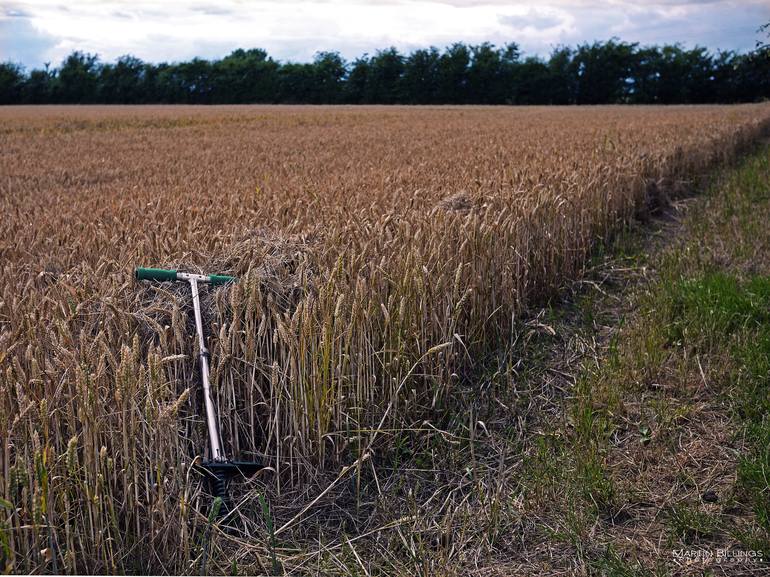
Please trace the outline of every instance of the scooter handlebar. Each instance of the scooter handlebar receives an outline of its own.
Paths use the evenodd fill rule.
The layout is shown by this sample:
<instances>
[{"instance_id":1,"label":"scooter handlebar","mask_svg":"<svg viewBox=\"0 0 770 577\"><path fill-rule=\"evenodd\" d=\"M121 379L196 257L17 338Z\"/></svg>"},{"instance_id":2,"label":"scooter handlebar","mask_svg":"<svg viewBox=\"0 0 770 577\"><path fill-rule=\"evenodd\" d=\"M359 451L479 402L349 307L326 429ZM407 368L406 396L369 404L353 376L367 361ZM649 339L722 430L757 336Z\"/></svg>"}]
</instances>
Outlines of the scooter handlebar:
<instances>
[{"instance_id":1,"label":"scooter handlebar","mask_svg":"<svg viewBox=\"0 0 770 577\"><path fill-rule=\"evenodd\" d=\"M145 268L137 267L135 270L135 278L138 280L167 281L177 281L177 270L170 270L150 268Z\"/></svg>"},{"instance_id":2,"label":"scooter handlebar","mask_svg":"<svg viewBox=\"0 0 770 577\"><path fill-rule=\"evenodd\" d=\"M221 285L236 281L237 279L236 277L224 275L209 275L209 280L208 282L212 285Z\"/></svg>"},{"instance_id":3,"label":"scooter handlebar","mask_svg":"<svg viewBox=\"0 0 770 577\"><path fill-rule=\"evenodd\" d=\"M201 275L190 273L180 273L176 270L171 270L151 268L142 268L140 267L135 269L135 278L138 280L163 281L167 281L188 280L193 278L199 282L208 283L212 285L222 285L237 281L236 277L224 275Z\"/></svg>"}]
</instances>

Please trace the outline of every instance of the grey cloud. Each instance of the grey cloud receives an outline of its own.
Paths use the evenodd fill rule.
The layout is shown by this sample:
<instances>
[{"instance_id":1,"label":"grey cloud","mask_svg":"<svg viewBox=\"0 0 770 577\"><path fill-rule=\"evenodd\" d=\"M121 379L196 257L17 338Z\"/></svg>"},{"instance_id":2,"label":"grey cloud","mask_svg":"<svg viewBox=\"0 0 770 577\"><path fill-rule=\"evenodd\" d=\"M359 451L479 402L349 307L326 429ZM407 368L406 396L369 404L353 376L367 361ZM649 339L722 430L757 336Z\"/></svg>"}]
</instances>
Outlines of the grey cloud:
<instances>
[{"instance_id":1,"label":"grey cloud","mask_svg":"<svg viewBox=\"0 0 770 577\"><path fill-rule=\"evenodd\" d=\"M632 13L626 13L623 19L619 17L609 29L606 22L598 27L592 17L581 18L579 25L579 34L589 40L592 34L600 39L607 36L607 30L611 29L612 34L626 41L652 44L682 42L686 46L692 47L696 45L704 46L710 49L749 50L755 45L757 26L770 17L767 5L763 8L760 4L743 4L739 10L713 2L701 2L701 6L686 15L671 16L652 10L640 8Z\"/></svg>"},{"instance_id":2,"label":"grey cloud","mask_svg":"<svg viewBox=\"0 0 770 577\"><path fill-rule=\"evenodd\" d=\"M770 20L770 1L752 2L748 0L738 5L730 2L669 0L667 5L688 3L693 7L682 13L674 13L661 7L662 1L650 3L617 3L613 6L600 5L576 7L566 10L571 18L570 28L538 30L538 34L523 34L517 39L517 29L523 32L524 20L513 17L503 23L512 25L511 37L507 39L519 42L526 54L548 55L557 45L573 45L607 40L613 37L629 42L636 42L645 45L681 43L685 47L703 46L713 51L724 50L747 51L753 49L759 36L756 31L759 24ZM500 42L495 37L489 40Z\"/></svg>"},{"instance_id":3,"label":"grey cloud","mask_svg":"<svg viewBox=\"0 0 770 577\"><path fill-rule=\"evenodd\" d=\"M58 43L57 39L36 29L27 18L15 17L11 19L0 19L0 60L20 63L28 67L39 67L50 60L50 52Z\"/></svg>"},{"instance_id":4,"label":"grey cloud","mask_svg":"<svg viewBox=\"0 0 770 577\"><path fill-rule=\"evenodd\" d=\"M204 6L192 6L192 11L201 13L207 15L221 16L226 15L230 15L234 13L234 10L226 8L222 6L212 5L206 5Z\"/></svg>"},{"instance_id":5,"label":"grey cloud","mask_svg":"<svg viewBox=\"0 0 770 577\"><path fill-rule=\"evenodd\" d=\"M11 8L13 7L2 8L2 15L6 18L28 18L31 14L21 9Z\"/></svg>"},{"instance_id":6,"label":"grey cloud","mask_svg":"<svg viewBox=\"0 0 770 577\"><path fill-rule=\"evenodd\" d=\"M624 41L654 44L681 42L690 46L700 44L712 49L751 50L758 37L755 29L770 18L770 0L541 0L380 0L371 4L398 6L398 14L409 20L411 7L431 2L472 10L478 6L500 6L499 12L515 6L527 8L522 16L507 14L494 15L497 9L487 9L484 13L491 16L491 26L468 27L465 35L447 34L438 23L431 31L412 36L408 31L381 28L366 33L343 33L337 24L344 16L341 8L327 1L329 17L315 24L303 19L295 9L297 0L244 2L200 0L185 5L143 2L134 7L121 2L110 2L111 12L106 18L134 20L125 24L134 31L147 20L172 27L179 18L205 15L204 21L220 32L216 40L179 34L145 37L131 43L119 36L97 45L90 44L85 31L82 38L53 38L32 26L42 11L38 3L0 0L0 61L9 58L31 66L39 66L54 54L60 57L73 46L98 52L107 61L121 54L130 53L150 62L187 60L193 57L220 58L236 48L261 47L280 60L309 61L317 51L337 50L348 60L393 45L403 52L432 45L442 48L456 41L475 43L489 41L499 45L512 41L519 42L527 54L547 55L556 44L571 45L616 37ZM247 12L252 15L265 7L275 13L283 7L279 32L260 37L258 29L251 35L224 40L221 34L234 19ZM87 12L91 4L70 4L71 14ZM48 4L48 13L67 9L52 0ZM364 4L363 0L345 0L350 3ZM671 10L676 6L688 8L684 10ZM54 14L58 18L65 18L65 14Z\"/></svg>"},{"instance_id":7,"label":"grey cloud","mask_svg":"<svg viewBox=\"0 0 770 577\"><path fill-rule=\"evenodd\" d=\"M632 0L543 0L535 4L542 7L552 7L565 9L582 8L609 9L625 6L639 6L640 2ZM446 5L460 8L484 6L525 6L529 7L536 3L531 0L433 0L435 4ZM714 4L734 4L736 0L648 0L643 2L645 7L664 6L680 6ZM386 5L406 5L422 2L424 0L378 0L375 4ZM739 0L744 4L768 4L768 0ZM364 0L360 0L360 4L373 4Z\"/></svg>"},{"instance_id":8,"label":"grey cloud","mask_svg":"<svg viewBox=\"0 0 770 577\"><path fill-rule=\"evenodd\" d=\"M499 16L498 21L502 24L517 29L528 27L541 30L555 27L562 23L561 19L554 15L541 13L539 12L532 11L523 15L515 15Z\"/></svg>"}]
</instances>

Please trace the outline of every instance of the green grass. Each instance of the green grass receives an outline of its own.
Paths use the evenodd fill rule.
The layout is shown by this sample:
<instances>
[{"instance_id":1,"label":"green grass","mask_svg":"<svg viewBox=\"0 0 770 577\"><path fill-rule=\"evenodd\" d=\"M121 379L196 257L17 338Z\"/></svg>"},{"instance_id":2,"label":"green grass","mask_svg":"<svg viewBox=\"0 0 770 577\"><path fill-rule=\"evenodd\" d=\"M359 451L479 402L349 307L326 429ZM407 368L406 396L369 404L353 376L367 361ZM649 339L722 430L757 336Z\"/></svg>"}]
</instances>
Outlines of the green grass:
<instances>
[{"instance_id":1,"label":"green grass","mask_svg":"<svg viewBox=\"0 0 770 577\"><path fill-rule=\"evenodd\" d=\"M612 547L608 547L603 554L592 562L591 566L595 574L604 577L651 577L654 575L661 575L666 574L662 571L650 571L637 561L631 561L624 559L622 555Z\"/></svg>"},{"instance_id":2,"label":"green grass","mask_svg":"<svg viewBox=\"0 0 770 577\"><path fill-rule=\"evenodd\" d=\"M651 461L679 453L682 431L694 432L690 421L714 413L727 419L740 453L733 467L737 480L718 506L705 506L698 491L708 472L682 469L672 479L683 494L658 513L669 548L695 544L714 547L736 541L745 549L770 551L770 229L770 147L766 147L718 180L688 213L677 239L670 241L662 253L645 254L644 230L618 237L617 244L602 255L637 271L646 266L655 271L634 293L616 292L626 311L607 315L608 300L591 291L577 299L572 313L580 317L585 334L594 335L596 326L611 325L615 329L597 359L589 358L576 382L569 405L566 427L555 425L550 437L543 437L529 471L538 493L553 497L552 508L562 507L562 531L551 536L570 540L575 550L599 575L641 575L667 571L665 559L641 563L609 545L604 554L589 553L587 533L615 522L615 515L634 499L634 479L625 478L612 468L613 445L619 436L626 439L623 451L635 450ZM724 511L731 507L739 510L740 522Z\"/></svg>"},{"instance_id":3,"label":"green grass","mask_svg":"<svg viewBox=\"0 0 770 577\"><path fill-rule=\"evenodd\" d=\"M720 524L719 519L701 510L696 506L689 504L680 504L671 508L667 513L667 521L672 533L672 537L679 540L684 544L691 545L697 543L700 539L713 537Z\"/></svg>"},{"instance_id":4,"label":"green grass","mask_svg":"<svg viewBox=\"0 0 770 577\"><path fill-rule=\"evenodd\" d=\"M746 501L751 504L759 524L770 532L770 276L756 276L743 281L723 271L708 271L699 276L663 286L660 296L663 305L668 307L668 344L684 347L692 354L705 353L717 358L724 358L731 368L726 379L727 389L725 395L734 412L737 427L746 440L746 447L739 460L738 473L738 485ZM697 514L682 510L672 516L674 526L683 534L700 533L704 523Z\"/></svg>"}]
</instances>

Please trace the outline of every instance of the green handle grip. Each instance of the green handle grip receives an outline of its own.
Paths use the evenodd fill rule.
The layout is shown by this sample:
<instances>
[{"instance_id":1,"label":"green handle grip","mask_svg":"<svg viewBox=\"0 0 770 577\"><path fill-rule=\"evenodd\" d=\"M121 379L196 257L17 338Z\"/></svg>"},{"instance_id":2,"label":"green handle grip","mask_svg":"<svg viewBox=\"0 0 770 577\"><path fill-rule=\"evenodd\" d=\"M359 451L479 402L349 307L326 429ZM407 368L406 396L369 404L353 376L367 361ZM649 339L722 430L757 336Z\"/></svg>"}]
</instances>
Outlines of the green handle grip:
<instances>
[{"instance_id":1,"label":"green handle grip","mask_svg":"<svg viewBox=\"0 0 770 577\"><path fill-rule=\"evenodd\" d=\"M135 278L138 280L171 281L177 281L177 270L171 270L148 268L138 268L135 269Z\"/></svg>"},{"instance_id":2,"label":"green handle grip","mask_svg":"<svg viewBox=\"0 0 770 577\"><path fill-rule=\"evenodd\" d=\"M237 281L236 277L229 276L225 275L209 275L209 281L211 285L221 285Z\"/></svg>"}]
</instances>

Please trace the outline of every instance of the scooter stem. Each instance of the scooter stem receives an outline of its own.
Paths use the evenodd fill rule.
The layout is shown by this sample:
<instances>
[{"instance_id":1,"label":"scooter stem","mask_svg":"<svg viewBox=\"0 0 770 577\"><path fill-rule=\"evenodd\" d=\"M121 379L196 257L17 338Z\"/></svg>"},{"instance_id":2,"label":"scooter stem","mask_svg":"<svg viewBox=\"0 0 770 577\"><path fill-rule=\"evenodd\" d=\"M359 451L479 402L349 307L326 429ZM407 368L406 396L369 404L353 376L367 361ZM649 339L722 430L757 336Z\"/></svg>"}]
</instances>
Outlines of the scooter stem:
<instances>
[{"instance_id":1,"label":"scooter stem","mask_svg":"<svg viewBox=\"0 0 770 577\"><path fill-rule=\"evenodd\" d=\"M211 452L211 461L227 461L221 447L220 438L214 405L211 395L211 390L209 378L209 353L203 333L202 320L198 287L198 280L194 278L188 278L191 287L196 328L199 344L199 359L203 389L204 402Z\"/></svg>"}]
</instances>

